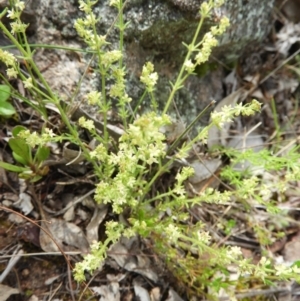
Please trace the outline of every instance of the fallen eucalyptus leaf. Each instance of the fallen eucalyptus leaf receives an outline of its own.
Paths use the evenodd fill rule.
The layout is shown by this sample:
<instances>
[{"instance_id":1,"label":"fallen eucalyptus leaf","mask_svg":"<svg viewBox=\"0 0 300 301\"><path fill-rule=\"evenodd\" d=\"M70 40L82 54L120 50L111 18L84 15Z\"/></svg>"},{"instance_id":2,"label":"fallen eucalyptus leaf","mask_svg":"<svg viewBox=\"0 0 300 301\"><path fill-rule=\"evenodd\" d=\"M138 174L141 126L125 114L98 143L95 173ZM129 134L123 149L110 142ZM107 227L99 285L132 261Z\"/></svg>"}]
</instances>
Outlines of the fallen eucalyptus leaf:
<instances>
[{"instance_id":1,"label":"fallen eucalyptus leaf","mask_svg":"<svg viewBox=\"0 0 300 301\"><path fill-rule=\"evenodd\" d=\"M5 301L12 295L16 294L20 294L20 291L18 289L10 287L6 285L0 284L0 301Z\"/></svg>"},{"instance_id":2,"label":"fallen eucalyptus leaf","mask_svg":"<svg viewBox=\"0 0 300 301\"><path fill-rule=\"evenodd\" d=\"M202 162L198 161L196 161L190 164L190 165L194 170L194 174L188 179L190 183L195 184L196 184L205 180L212 176L218 169L221 165L222 163L221 159L217 158L213 158L209 159L203 159Z\"/></svg>"},{"instance_id":3,"label":"fallen eucalyptus leaf","mask_svg":"<svg viewBox=\"0 0 300 301\"><path fill-rule=\"evenodd\" d=\"M137 281L134 281L133 284L134 290L136 297L140 300L147 301L151 301L151 299L148 291L137 283Z\"/></svg>"},{"instance_id":4,"label":"fallen eucalyptus leaf","mask_svg":"<svg viewBox=\"0 0 300 301\"><path fill-rule=\"evenodd\" d=\"M31 196L25 193L20 193L19 195L19 199L15 204L14 202L14 206L22 210L22 212L26 215L28 215L34 208L31 202Z\"/></svg>"},{"instance_id":5,"label":"fallen eucalyptus leaf","mask_svg":"<svg viewBox=\"0 0 300 301\"><path fill-rule=\"evenodd\" d=\"M72 164L77 164L85 160L85 156L84 155L80 149L78 149L78 146L70 144L71 143L65 143L64 147L63 148L63 158L67 160L67 165Z\"/></svg>"},{"instance_id":6,"label":"fallen eucalyptus leaf","mask_svg":"<svg viewBox=\"0 0 300 301\"><path fill-rule=\"evenodd\" d=\"M108 207L109 206L104 205L100 205L102 206L99 206L94 209L94 213L92 218L90 222L86 227L87 239L90 244L94 241L98 241L98 230L99 226L107 215Z\"/></svg>"},{"instance_id":7,"label":"fallen eucalyptus leaf","mask_svg":"<svg viewBox=\"0 0 300 301\"><path fill-rule=\"evenodd\" d=\"M168 301L183 301L183 300L173 289L169 289L169 294L167 299L165 300Z\"/></svg>"},{"instance_id":8,"label":"fallen eucalyptus leaf","mask_svg":"<svg viewBox=\"0 0 300 301\"><path fill-rule=\"evenodd\" d=\"M96 293L101 296L100 300L103 301L119 301L121 296L120 294L119 283L115 282L113 282L107 285L103 285L99 287L91 287L92 290Z\"/></svg>"},{"instance_id":9,"label":"fallen eucalyptus leaf","mask_svg":"<svg viewBox=\"0 0 300 301\"><path fill-rule=\"evenodd\" d=\"M87 253L89 250L89 244L82 230L77 226L73 223L67 222L63 220L59 219L51 218L50 223L45 221L42 222L42 227L46 229L49 233L50 232L53 238L56 242L62 249L64 251L80 251L83 253ZM40 244L42 249L46 252L60 252L57 246L49 236L42 229L40 232Z\"/></svg>"},{"instance_id":10,"label":"fallen eucalyptus leaf","mask_svg":"<svg viewBox=\"0 0 300 301\"><path fill-rule=\"evenodd\" d=\"M127 239L123 237L120 241L111 246L107 255L112 258L116 261L119 266L129 271L134 272L146 277L155 282L158 280L158 276L151 268L151 264L149 258L145 256L135 254L140 250L136 250L134 255L130 254L129 248L131 250L130 244L134 243L135 237L131 238L132 239Z\"/></svg>"},{"instance_id":11,"label":"fallen eucalyptus leaf","mask_svg":"<svg viewBox=\"0 0 300 301\"><path fill-rule=\"evenodd\" d=\"M257 134L259 133L251 132L253 133L243 135L239 135L235 136L229 141L228 146L241 151L242 152L248 149L252 149L254 152L258 152L264 148L264 142L261 135ZM250 168L252 170L257 172L259 170L260 174L263 171L261 167L257 167L255 168L249 161L245 160L244 162L237 163L237 164L233 166L233 169L237 171L244 171Z\"/></svg>"}]
</instances>

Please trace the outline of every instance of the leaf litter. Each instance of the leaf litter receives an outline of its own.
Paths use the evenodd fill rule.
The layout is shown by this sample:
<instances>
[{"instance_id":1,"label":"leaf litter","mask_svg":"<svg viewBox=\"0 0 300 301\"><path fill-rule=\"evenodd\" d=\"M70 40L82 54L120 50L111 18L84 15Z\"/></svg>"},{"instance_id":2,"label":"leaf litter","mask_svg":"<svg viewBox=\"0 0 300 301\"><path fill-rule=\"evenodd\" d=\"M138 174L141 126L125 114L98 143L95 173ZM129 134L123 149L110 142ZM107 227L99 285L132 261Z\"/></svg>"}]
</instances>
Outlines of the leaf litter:
<instances>
[{"instance_id":1,"label":"leaf litter","mask_svg":"<svg viewBox=\"0 0 300 301\"><path fill-rule=\"evenodd\" d=\"M261 76L270 66L265 66L250 73L235 69L224 81L227 88L224 99L214 109L219 110L225 105L233 104L239 101L247 101L254 96L263 103L263 111L261 116L252 118L237 118L234 123L228 124L222 129L212 128L209 133L208 146L210 148L217 144L241 151L251 148L255 152L267 147L273 141L272 136L276 129L276 122L286 127L282 138L296 139L290 147L297 143L299 125L297 119L299 115L297 108L297 81L288 68L283 67L283 60L288 57L292 46L299 41L299 29L297 24L283 23L282 29L276 34L276 43L271 47L267 45L263 56L271 57L271 60L266 59L266 64L271 62L271 70L278 71L279 77L275 72L265 77ZM88 253L90 243L103 237L103 224L111 214L106 206L92 207L79 198L93 189L92 181L86 185L75 179L89 174L90 170L83 160L79 150L74 150L67 145L63 145L60 151L56 151L55 155L58 160L54 165L53 174L35 188L42 201L47 217L42 219L41 225L46 228L64 251L78 251L83 254ZM279 207L288 208L290 220L278 220L278 216L267 213L264 207L254 202L248 201L248 211L240 206L234 198L230 203L219 206L205 203L189 210L193 219L202 221L216 243L241 246L244 256L258 260L261 247L261 239L265 234L262 230L269 226L274 227L274 234L283 231L286 237L265 237L269 249L277 260L289 265L299 259L299 229L297 208L299 204L299 183L292 183L287 195L282 195L279 190L272 192L280 202ZM144 300L187 300L178 295L183 295L181 289L167 284L168 272L163 276L154 258L144 251L146 242L136 237L129 240L123 239L110 247L106 263L97 273L105 273L106 284L95 286L97 278L89 287L100 296L100 300L122 300L125 291L132 301L134 297ZM195 169L195 175L188 180L193 188L188 192L192 195L198 193L205 187L216 187L220 185L209 180L214 176L218 177L218 171L224 167L224 159L217 157L204 157L199 153L201 160L194 159L186 162ZM41 214L26 187L22 192L14 195L12 203L8 203L7 190L1 197L1 205L19 205L19 210L36 219ZM44 231L40 231L38 238L40 246L35 250L47 252L59 252L58 248ZM1 169L2 189L11 186L17 191L21 191L20 186L12 174ZM275 181L283 175L275 172L268 174L261 169L261 184ZM184 129L182 124L178 126L167 128L169 140L173 142ZM267 294L279 296L276 290L262 290L252 290L240 297L248 297ZM297 286L293 283L278 289L285 293L288 288L290 298L297 296ZM123 130L114 125L108 125L111 137L117 138L122 134ZM270 101L273 97L276 103L279 120L275 122ZM12 221L6 220L6 215L1 211L1 221L9 222L13 233L16 229L16 220ZM241 166L235 165L236 169L244 171L252 168L250 161ZM37 118L29 122L23 122L38 128L42 125ZM255 235L250 225L260 228L262 237ZM52 272L48 279L54 279L51 284L56 285L57 273ZM282 147L276 155L281 155L288 147L282 143ZM78 108L72 118L86 113ZM71 199L64 202L63 194L71 193ZM100 132L104 124L96 120L96 124ZM229 297L220 293L220 298L225 300ZM59 271L63 276L66 270L62 267ZM232 278L236 276L234 269L231 269ZM293 117L293 124L285 124ZM24 282L21 268L17 268ZM64 167L67 162L73 169ZM279 53L280 57L275 58L274 53ZM18 242L26 247L22 239ZM253 216L249 218L249 209ZM5 249L5 245L1 245L1 250ZM48 282L43 291L47 291ZM33 282L28 287L34 288ZM57 296L62 296L62 293L57 292ZM17 293L13 288L10 292ZM248 66L242 66L246 71ZM52 193L52 199L47 196ZM14 203L17 198L20 203ZM282 296L277 300L284 300ZM262 124L252 131L260 123Z\"/></svg>"}]
</instances>

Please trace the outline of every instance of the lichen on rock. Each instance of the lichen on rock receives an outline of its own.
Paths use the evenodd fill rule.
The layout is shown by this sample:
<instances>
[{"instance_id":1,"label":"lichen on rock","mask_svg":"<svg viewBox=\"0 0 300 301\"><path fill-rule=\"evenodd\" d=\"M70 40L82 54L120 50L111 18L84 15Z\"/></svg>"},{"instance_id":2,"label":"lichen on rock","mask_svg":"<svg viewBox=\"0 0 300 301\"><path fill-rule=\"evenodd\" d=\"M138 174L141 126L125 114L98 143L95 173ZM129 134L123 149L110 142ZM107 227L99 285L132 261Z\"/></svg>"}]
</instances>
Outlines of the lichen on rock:
<instances>
[{"instance_id":1,"label":"lichen on rock","mask_svg":"<svg viewBox=\"0 0 300 301\"><path fill-rule=\"evenodd\" d=\"M169 82L175 79L185 55L186 50L181 42L189 43L193 36L200 17L198 9L203 0L132 0L127 2L124 12L124 18L126 22L130 22L125 34L125 61L127 65L128 73L127 87L129 95L136 101L143 94L143 87L138 80L143 64L147 61L152 61L160 77L157 87L156 95L161 109L170 90ZM206 22L199 37L205 33L211 25L217 22L222 15L226 15L230 20L231 24L228 30L219 40L219 46L213 51L213 57L223 60L234 61L241 55L254 48L266 37L271 27L271 15L275 0L226 0L224 6L214 11L211 19ZM203 107L213 99L217 101L221 99L223 95L222 85L223 73L222 68L208 73L203 79L193 75L186 81L185 86L174 98L180 114L187 123L191 122ZM74 44L81 43L72 27L75 19L82 16L76 0L43 0L44 10L40 10L42 18L41 27L37 32L47 32L47 40L57 44L65 45L70 41ZM105 34L117 15L116 10L108 5L108 1L99 1L95 7L94 13L99 20L98 30L99 34ZM108 37L112 48L118 45L119 34L117 30L111 30ZM92 80L88 80L82 84L83 91L95 89L98 81L95 75ZM148 105L146 101L143 106L147 111ZM39 38L45 39L45 36L38 35ZM69 70L65 70L67 79ZM87 87L92 83L94 87Z\"/></svg>"}]
</instances>

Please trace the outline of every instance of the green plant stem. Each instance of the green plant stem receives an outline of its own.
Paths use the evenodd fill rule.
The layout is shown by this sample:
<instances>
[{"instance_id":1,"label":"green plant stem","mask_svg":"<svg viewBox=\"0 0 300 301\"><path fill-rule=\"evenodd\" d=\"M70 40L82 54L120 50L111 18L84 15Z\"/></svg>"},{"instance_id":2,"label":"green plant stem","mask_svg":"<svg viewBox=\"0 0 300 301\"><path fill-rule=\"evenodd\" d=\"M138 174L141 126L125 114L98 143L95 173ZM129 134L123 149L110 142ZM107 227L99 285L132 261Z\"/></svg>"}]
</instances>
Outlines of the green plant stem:
<instances>
[{"instance_id":1,"label":"green plant stem","mask_svg":"<svg viewBox=\"0 0 300 301\"><path fill-rule=\"evenodd\" d=\"M123 10L124 9L123 0L119 0L118 13L118 26L117 26L119 29L119 51L122 53L124 53L124 31L126 26L124 25ZM121 101L120 104L120 116L121 116L124 128L125 129L128 127L127 122L127 118L128 116L126 108L126 103L123 102L125 101ZM123 55L122 55L119 60L119 68L122 69L123 69ZM126 93L125 91L126 87L124 90L124 94Z\"/></svg>"},{"instance_id":2,"label":"green plant stem","mask_svg":"<svg viewBox=\"0 0 300 301\"><path fill-rule=\"evenodd\" d=\"M160 167L153 177L151 179L149 183L145 186L143 195L141 196L141 200L145 200L144 199L151 188L160 175L164 172L168 170L168 167L172 164L175 159L171 158L173 159L168 160L166 164Z\"/></svg>"},{"instance_id":3,"label":"green plant stem","mask_svg":"<svg viewBox=\"0 0 300 301\"><path fill-rule=\"evenodd\" d=\"M185 135L190 131L197 121L201 118L206 114L210 107L214 105L215 101L213 101L207 105L190 124L185 130L184 132L180 134L180 135L173 143L169 148L167 152L167 155L171 154L173 150L177 147L178 144ZM188 146L186 147L191 146L194 144L194 140L187 145Z\"/></svg>"},{"instance_id":4,"label":"green plant stem","mask_svg":"<svg viewBox=\"0 0 300 301\"><path fill-rule=\"evenodd\" d=\"M0 20L6 15L8 8L7 6L0 14Z\"/></svg>"},{"instance_id":5,"label":"green plant stem","mask_svg":"<svg viewBox=\"0 0 300 301\"><path fill-rule=\"evenodd\" d=\"M105 68L102 63L102 54L100 46L97 31L96 26L93 22L92 31L93 29L93 34L95 38L97 53L98 61L98 65L101 77L101 85L102 99L103 105L102 103L103 123L103 132L104 136L105 146L108 147L109 139L109 137L107 127L107 121L108 105L106 97L106 72Z\"/></svg>"},{"instance_id":6,"label":"green plant stem","mask_svg":"<svg viewBox=\"0 0 300 301\"><path fill-rule=\"evenodd\" d=\"M64 123L67 127L76 144L78 144L80 148L83 152L86 157L92 164L95 170L95 171L99 171L99 168L96 161L95 163L95 160L91 160L89 159L90 157L89 153L90 151L81 140L79 137L78 132L78 131L75 127L71 125L70 121L65 111L62 107L60 103L59 103L56 105L59 110L62 119Z\"/></svg>"},{"instance_id":7,"label":"green plant stem","mask_svg":"<svg viewBox=\"0 0 300 301\"><path fill-rule=\"evenodd\" d=\"M119 21L119 26L118 26L120 31L119 38L119 49L122 54L124 51L123 47L124 39L124 27L123 10L123 2L124 1L120 0L119 7L119 13L118 17ZM119 68L122 69L123 67L123 56L121 56L121 58L119 60Z\"/></svg>"},{"instance_id":8,"label":"green plant stem","mask_svg":"<svg viewBox=\"0 0 300 301\"><path fill-rule=\"evenodd\" d=\"M157 103L154 96L153 92L152 91L150 92L149 93L151 101L152 110L156 113L157 113Z\"/></svg>"},{"instance_id":9,"label":"green plant stem","mask_svg":"<svg viewBox=\"0 0 300 301\"><path fill-rule=\"evenodd\" d=\"M85 53L89 53L94 54L98 52L94 50L85 49L81 48L71 47L61 45L43 44L28 44L29 47L34 48L39 48L52 49L68 51L78 52ZM15 48L15 46L13 45L8 45L1 48L6 49ZM24 44L19 44L23 47Z\"/></svg>"},{"instance_id":10,"label":"green plant stem","mask_svg":"<svg viewBox=\"0 0 300 301\"><path fill-rule=\"evenodd\" d=\"M75 98L78 94L81 87L82 83L88 72L91 64L94 59L95 54L93 54L86 66L84 71L79 80L76 86L76 88L74 92L72 94L70 98L70 104L72 104L73 103ZM71 115L73 114L70 111L72 111L72 108L68 113Z\"/></svg>"},{"instance_id":11,"label":"green plant stem","mask_svg":"<svg viewBox=\"0 0 300 301\"><path fill-rule=\"evenodd\" d=\"M134 112L133 110L133 115L130 121L131 122L133 122L133 120L135 117L136 113L139 108L139 107L143 101L146 95L147 95L147 91L146 89L140 98L136 106L135 107Z\"/></svg>"},{"instance_id":12,"label":"green plant stem","mask_svg":"<svg viewBox=\"0 0 300 301\"><path fill-rule=\"evenodd\" d=\"M143 204L149 204L153 202L154 201L168 197L174 195L174 193L171 189L171 191L165 193L159 194L159 195L147 200L148 201L144 201Z\"/></svg>"},{"instance_id":13,"label":"green plant stem","mask_svg":"<svg viewBox=\"0 0 300 301\"><path fill-rule=\"evenodd\" d=\"M272 98L271 102L271 106L273 117L274 122L275 126L275 132L276 130L275 136L278 143L280 142L280 138L281 134L280 126L278 118L277 109L276 111L276 106L274 98Z\"/></svg>"},{"instance_id":14,"label":"green plant stem","mask_svg":"<svg viewBox=\"0 0 300 301\"><path fill-rule=\"evenodd\" d=\"M52 102L57 103L58 101L56 97L53 93L47 82L44 78L35 64L32 58L32 54L29 48L29 51L27 46L27 51L25 50L24 49L14 37L7 29L1 21L0 23L0 27L8 38L11 40L18 49L24 56L25 60L30 66L38 77L41 82L44 86L47 91L47 92L52 100Z\"/></svg>"},{"instance_id":15,"label":"green plant stem","mask_svg":"<svg viewBox=\"0 0 300 301\"><path fill-rule=\"evenodd\" d=\"M143 204L147 204L160 199L172 196L173 198L173 200L168 200L168 207L171 208L177 204L178 202L178 201L174 192L171 189L171 191L161 194L152 198L148 200L143 202ZM198 203L203 202L203 197L197 197L195 198L190 198L185 200L185 205L188 206L188 204L192 204L190 205L196 204L200 204Z\"/></svg>"},{"instance_id":16,"label":"green plant stem","mask_svg":"<svg viewBox=\"0 0 300 301\"><path fill-rule=\"evenodd\" d=\"M143 200L153 184L154 184L157 179L163 172L167 171L169 166L174 162L175 158L171 158L171 159L167 161L167 163L160 167L158 171L156 173L151 179L151 180L146 186L144 190L144 193L141 199ZM185 132L190 130L190 129L199 118L200 118L206 113L210 106L214 104L214 102L211 102L196 118L190 125L186 131L175 141L171 147L174 149L178 143L181 138L185 135ZM188 144L192 145L192 141ZM168 150L166 155L170 152Z\"/></svg>"},{"instance_id":17,"label":"green plant stem","mask_svg":"<svg viewBox=\"0 0 300 301\"><path fill-rule=\"evenodd\" d=\"M52 92L50 88L40 75L39 69L37 68L32 58L32 53L27 41L27 37L25 33L26 32L22 32L18 33L18 35L22 35L22 39L24 39L25 43L24 42L25 48L25 50L18 41L10 32L4 25L1 21L0 26L3 31L5 34L13 43L24 57L24 59L26 63L28 72L29 72L33 81L35 81L35 77L33 76L31 68L33 68L33 70L38 76L43 83L51 97L52 97ZM21 23L20 19L19 22Z\"/></svg>"},{"instance_id":18,"label":"green plant stem","mask_svg":"<svg viewBox=\"0 0 300 301\"><path fill-rule=\"evenodd\" d=\"M200 31L203 25L206 16L201 16L201 17L200 21L198 25L192 41L188 48L188 53L187 53L183 64L182 65L181 69L174 85L172 85L172 90L170 94L166 104L163 111L163 114L166 114L177 91L182 88L182 86L187 76L184 77L183 75L185 71L185 62L187 62L190 58L192 54L196 49L195 45Z\"/></svg>"}]
</instances>

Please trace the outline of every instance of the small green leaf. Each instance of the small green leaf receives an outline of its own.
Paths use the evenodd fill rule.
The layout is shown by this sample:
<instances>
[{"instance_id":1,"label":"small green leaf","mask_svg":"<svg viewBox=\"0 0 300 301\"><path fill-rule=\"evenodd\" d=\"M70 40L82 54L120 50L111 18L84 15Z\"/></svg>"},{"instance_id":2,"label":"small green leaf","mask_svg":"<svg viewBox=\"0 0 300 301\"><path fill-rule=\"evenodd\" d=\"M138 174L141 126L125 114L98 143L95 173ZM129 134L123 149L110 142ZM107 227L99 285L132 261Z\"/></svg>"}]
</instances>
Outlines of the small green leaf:
<instances>
[{"instance_id":1,"label":"small green leaf","mask_svg":"<svg viewBox=\"0 0 300 301\"><path fill-rule=\"evenodd\" d=\"M16 110L15 109L9 102L3 101L0 98L0 115L6 117L8 117L16 113Z\"/></svg>"},{"instance_id":2,"label":"small green leaf","mask_svg":"<svg viewBox=\"0 0 300 301\"><path fill-rule=\"evenodd\" d=\"M44 161L49 157L50 153L50 149L48 147L42 146L40 147L39 147L35 156L35 160L37 160L37 163L40 163Z\"/></svg>"},{"instance_id":3,"label":"small green leaf","mask_svg":"<svg viewBox=\"0 0 300 301\"><path fill-rule=\"evenodd\" d=\"M30 180L31 183L35 182L41 179L42 177L42 176L34 174L31 170L30 172L25 171L25 172L19 174L19 177L26 180Z\"/></svg>"},{"instance_id":4,"label":"small green leaf","mask_svg":"<svg viewBox=\"0 0 300 301\"><path fill-rule=\"evenodd\" d=\"M28 168L22 167L7 163L0 161L0 167L1 167L9 171L21 173L22 172L28 171Z\"/></svg>"},{"instance_id":5,"label":"small green leaf","mask_svg":"<svg viewBox=\"0 0 300 301\"><path fill-rule=\"evenodd\" d=\"M10 97L11 91L10 87L7 85L0 85L0 102L4 102Z\"/></svg>"},{"instance_id":6,"label":"small green leaf","mask_svg":"<svg viewBox=\"0 0 300 301\"><path fill-rule=\"evenodd\" d=\"M31 162L31 152L30 148L23 139L19 138L10 138L9 142L8 143L10 147L16 154L20 156L28 163L25 164L29 165Z\"/></svg>"},{"instance_id":7,"label":"small green leaf","mask_svg":"<svg viewBox=\"0 0 300 301\"><path fill-rule=\"evenodd\" d=\"M43 178L42 177L42 176L37 175L35 176L29 180L31 181L29 182L33 183L38 181Z\"/></svg>"},{"instance_id":8,"label":"small green leaf","mask_svg":"<svg viewBox=\"0 0 300 301\"><path fill-rule=\"evenodd\" d=\"M33 179L31 178L35 177L35 174L31 171L33 170L25 170L24 172L20 173L19 172L19 177L26 180Z\"/></svg>"},{"instance_id":9,"label":"small green leaf","mask_svg":"<svg viewBox=\"0 0 300 301\"><path fill-rule=\"evenodd\" d=\"M25 166L28 165L29 162L26 161L23 156L20 156L14 152L12 154L14 159L18 162Z\"/></svg>"},{"instance_id":10,"label":"small green leaf","mask_svg":"<svg viewBox=\"0 0 300 301\"><path fill-rule=\"evenodd\" d=\"M27 130L27 128L23 126L19 125L18 125L14 127L12 131L12 133L13 137L17 137L20 132L26 130Z\"/></svg>"}]
</instances>

